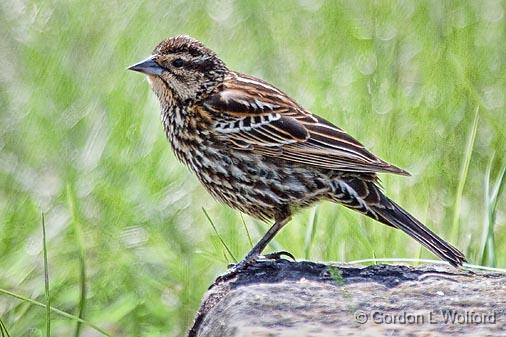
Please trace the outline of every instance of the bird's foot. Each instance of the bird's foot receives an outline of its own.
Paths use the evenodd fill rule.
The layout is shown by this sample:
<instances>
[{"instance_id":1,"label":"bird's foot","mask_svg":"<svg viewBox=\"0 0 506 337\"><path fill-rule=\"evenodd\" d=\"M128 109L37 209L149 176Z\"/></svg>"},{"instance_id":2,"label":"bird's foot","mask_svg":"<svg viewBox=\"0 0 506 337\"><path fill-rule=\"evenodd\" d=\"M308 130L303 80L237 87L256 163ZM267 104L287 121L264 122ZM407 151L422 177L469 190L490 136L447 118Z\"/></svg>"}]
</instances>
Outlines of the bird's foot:
<instances>
[{"instance_id":1,"label":"bird's foot","mask_svg":"<svg viewBox=\"0 0 506 337\"><path fill-rule=\"evenodd\" d=\"M281 251L263 255L254 255L245 257L243 260L236 264L231 264L228 266L228 270L217 278L211 287L215 285L229 280L248 268L250 266L254 264L260 260L278 260L283 259L283 256L286 256L290 258L294 261L296 261L295 257L290 253L286 251Z\"/></svg>"},{"instance_id":2,"label":"bird's foot","mask_svg":"<svg viewBox=\"0 0 506 337\"><path fill-rule=\"evenodd\" d=\"M283 256L289 257L291 260L296 261L295 257L289 252L285 251L278 251L280 252L275 252L263 255L259 255L243 259L243 260L236 264L230 264L226 267L230 269L229 270L237 268L239 268L238 271L242 270L247 269L248 266L252 265L257 262L263 260L273 260L277 261L278 260L283 259Z\"/></svg>"},{"instance_id":3,"label":"bird's foot","mask_svg":"<svg viewBox=\"0 0 506 337\"><path fill-rule=\"evenodd\" d=\"M215 282L211 285L211 287L215 285L226 281L229 280L234 277L242 271L247 269L247 267L251 265L256 262L256 261L259 256L247 256L247 257L240 261L239 263L233 264L228 265L228 270L223 274L222 274L216 278Z\"/></svg>"}]
</instances>

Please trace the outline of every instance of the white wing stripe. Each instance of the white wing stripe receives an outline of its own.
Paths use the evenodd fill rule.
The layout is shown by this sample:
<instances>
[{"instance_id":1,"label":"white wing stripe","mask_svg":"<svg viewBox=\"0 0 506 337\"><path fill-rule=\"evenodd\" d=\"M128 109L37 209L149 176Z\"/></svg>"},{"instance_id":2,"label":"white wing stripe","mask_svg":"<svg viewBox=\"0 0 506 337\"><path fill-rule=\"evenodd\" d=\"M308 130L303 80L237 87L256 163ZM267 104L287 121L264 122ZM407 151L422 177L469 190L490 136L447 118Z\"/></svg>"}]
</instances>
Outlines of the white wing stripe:
<instances>
[{"instance_id":1,"label":"white wing stripe","mask_svg":"<svg viewBox=\"0 0 506 337\"><path fill-rule=\"evenodd\" d=\"M215 125L215 130L222 133L236 133L242 131L249 131L253 129L258 128L264 125L268 124L281 118L281 115L277 113L271 113L273 114L264 115L257 121L253 116L249 117L244 117L240 119L230 120L224 120L218 121ZM249 123L244 119L249 118Z\"/></svg>"}]
</instances>

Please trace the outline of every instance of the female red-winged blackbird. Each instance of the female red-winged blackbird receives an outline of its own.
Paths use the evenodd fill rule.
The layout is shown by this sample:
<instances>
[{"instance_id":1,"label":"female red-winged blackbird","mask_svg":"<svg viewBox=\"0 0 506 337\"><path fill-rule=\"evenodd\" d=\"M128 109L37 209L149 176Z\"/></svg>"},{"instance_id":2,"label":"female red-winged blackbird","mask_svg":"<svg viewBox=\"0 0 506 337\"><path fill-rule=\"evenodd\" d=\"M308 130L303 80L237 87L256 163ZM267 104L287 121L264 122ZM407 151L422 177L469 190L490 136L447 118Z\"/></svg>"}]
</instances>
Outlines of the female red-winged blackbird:
<instances>
[{"instance_id":1,"label":"female red-winged blackbird","mask_svg":"<svg viewBox=\"0 0 506 337\"><path fill-rule=\"evenodd\" d=\"M407 212L384 195L378 185L377 171L408 175L406 171L385 162L366 150L363 145L331 123L307 111L279 89L259 79L230 70L213 52L198 41L188 36L177 36L161 42L153 51L153 55L128 69L146 74L150 84L160 102L163 127L177 157L194 171L200 181L215 198L238 210L261 219L274 219L275 223L234 270L239 270L257 258L269 242L288 221L294 211L322 199L333 200L385 224L400 229L418 241L438 256L454 266L462 265L466 258L461 252L440 238Z\"/></svg>"}]
</instances>

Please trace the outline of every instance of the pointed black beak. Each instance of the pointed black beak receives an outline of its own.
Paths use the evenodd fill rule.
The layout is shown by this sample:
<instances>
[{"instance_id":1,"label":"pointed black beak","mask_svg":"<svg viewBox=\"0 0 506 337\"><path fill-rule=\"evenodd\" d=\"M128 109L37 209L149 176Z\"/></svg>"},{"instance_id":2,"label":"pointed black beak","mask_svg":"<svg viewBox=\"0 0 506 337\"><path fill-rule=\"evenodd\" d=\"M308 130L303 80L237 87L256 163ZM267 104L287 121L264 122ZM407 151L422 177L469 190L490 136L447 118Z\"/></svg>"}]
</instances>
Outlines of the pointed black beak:
<instances>
[{"instance_id":1,"label":"pointed black beak","mask_svg":"<svg viewBox=\"0 0 506 337\"><path fill-rule=\"evenodd\" d=\"M149 75L157 75L157 76L161 75L164 69L160 66L154 61L154 56L151 56L146 59L140 62L129 67L128 70L130 70L140 72Z\"/></svg>"}]
</instances>

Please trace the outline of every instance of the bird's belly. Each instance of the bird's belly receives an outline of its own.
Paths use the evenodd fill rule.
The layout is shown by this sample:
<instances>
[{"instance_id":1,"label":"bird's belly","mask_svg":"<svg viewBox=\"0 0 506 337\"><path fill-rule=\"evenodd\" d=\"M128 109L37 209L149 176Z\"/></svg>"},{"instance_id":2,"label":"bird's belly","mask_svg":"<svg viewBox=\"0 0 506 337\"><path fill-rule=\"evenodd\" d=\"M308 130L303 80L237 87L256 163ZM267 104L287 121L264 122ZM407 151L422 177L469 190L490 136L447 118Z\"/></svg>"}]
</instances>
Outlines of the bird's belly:
<instances>
[{"instance_id":1,"label":"bird's belly","mask_svg":"<svg viewBox=\"0 0 506 337\"><path fill-rule=\"evenodd\" d=\"M214 197L230 206L243 212L259 218L275 218L286 210L306 206L328 195L330 189L328 180L323 173L316 170L309 170L299 165L281 160L263 156L246 151L223 149L206 146L194 150L188 163L201 182Z\"/></svg>"}]
</instances>

